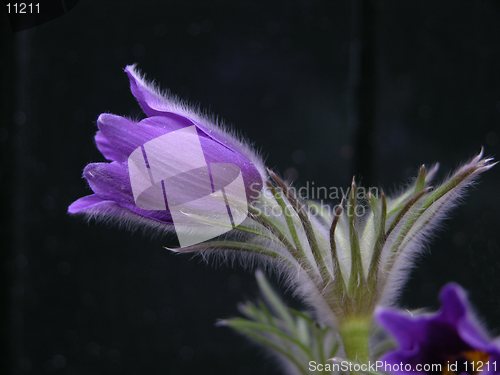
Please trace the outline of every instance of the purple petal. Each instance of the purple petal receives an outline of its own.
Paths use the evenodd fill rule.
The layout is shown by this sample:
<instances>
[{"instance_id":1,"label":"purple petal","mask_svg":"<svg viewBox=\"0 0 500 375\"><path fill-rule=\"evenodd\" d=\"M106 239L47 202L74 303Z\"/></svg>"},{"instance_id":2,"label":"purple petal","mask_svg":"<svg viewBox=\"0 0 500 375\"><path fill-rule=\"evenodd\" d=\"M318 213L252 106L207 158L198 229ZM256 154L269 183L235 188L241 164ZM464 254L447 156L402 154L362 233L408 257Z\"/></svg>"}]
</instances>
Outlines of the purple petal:
<instances>
[{"instance_id":1,"label":"purple petal","mask_svg":"<svg viewBox=\"0 0 500 375\"><path fill-rule=\"evenodd\" d=\"M146 118L140 121L139 124L142 125L157 127L164 129L167 131L171 131L176 130L183 127L195 125L192 121L185 117L171 113L165 113L160 116L154 116Z\"/></svg>"},{"instance_id":2,"label":"purple petal","mask_svg":"<svg viewBox=\"0 0 500 375\"><path fill-rule=\"evenodd\" d=\"M103 200L96 195L93 194L80 198L71 204L68 208L68 214L77 214L89 212L91 210L100 208L99 206L108 204L113 202Z\"/></svg>"},{"instance_id":3,"label":"purple petal","mask_svg":"<svg viewBox=\"0 0 500 375\"><path fill-rule=\"evenodd\" d=\"M200 137L201 145L205 155L206 161L209 163L231 163L236 165L240 168L246 189L248 199L255 199L262 186L262 180L260 174L253 163L246 157L243 154L235 152L231 149L223 145L208 138Z\"/></svg>"},{"instance_id":4,"label":"purple petal","mask_svg":"<svg viewBox=\"0 0 500 375\"><path fill-rule=\"evenodd\" d=\"M102 201L111 201L131 212L152 220L168 223L172 223L170 212L165 210L159 211L145 210L138 208L135 204L131 189L129 177L126 165L118 162L110 163L93 163L88 165L84 170L84 176L95 194L94 200L100 199ZM107 212L102 213L107 215ZM105 207L98 207L99 209Z\"/></svg>"},{"instance_id":5,"label":"purple petal","mask_svg":"<svg viewBox=\"0 0 500 375\"><path fill-rule=\"evenodd\" d=\"M440 311L440 319L456 327L461 339L473 348L484 351L490 347L489 339L486 333L481 326L476 320L472 313L472 309L468 301L465 291L458 285L453 283L449 283L441 290L440 297L442 307Z\"/></svg>"},{"instance_id":6,"label":"purple petal","mask_svg":"<svg viewBox=\"0 0 500 375\"><path fill-rule=\"evenodd\" d=\"M172 221L169 213L146 212L135 207L123 207L115 202L111 201L102 200L94 194L79 199L69 206L68 211L71 214L84 214L92 218L115 221L121 225L130 226L137 224L155 229L159 229L169 233L172 229L171 225Z\"/></svg>"},{"instance_id":7,"label":"purple petal","mask_svg":"<svg viewBox=\"0 0 500 375\"><path fill-rule=\"evenodd\" d=\"M100 198L104 200L111 200L120 203L133 203L133 197L126 165L118 162L113 162L111 163L93 163L89 164L85 167L83 175L89 184L94 193Z\"/></svg>"},{"instance_id":8,"label":"purple petal","mask_svg":"<svg viewBox=\"0 0 500 375\"><path fill-rule=\"evenodd\" d=\"M382 308L376 310L376 319L388 332L392 334L399 344L402 349L410 349L415 347L415 338L414 332L415 322L408 313L404 313L397 310Z\"/></svg>"},{"instance_id":9,"label":"purple petal","mask_svg":"<svg viewBox=\"0 0 500 375\"><path fill-rule=\"evenodd\" d=\"M101 114L97 121L99 129L96 135L96 142L103 155L110 160L124 162L134 150L150 140L165 134L185 127L195 125L190 121L180 116L156 116L147 118L142 120L137 123L120 116L109 114ZM212 140L200 130L198 132L200 137Z\"/></svg>"},{"instance_id":10,"label":"purple petal","mask_svg":"<svg viewBox=\"0 0 500 375\"><path fill-rule=\"evenodd\" d=\"M167 133L182 128L189 123L187 120L181 121L176 118L161 116L156 116L144 119L137 124L123 117L110 114L102 114L98 120L99 131L96 138L99 148L108 159L121 162L125 162L129 156L136 148L141 146L148 141ZM241 169L244 182L247 189L247 196L252 197L260 190L261 184L260 174L250 160L242 154L238 153L207 136L203 131L198 130L201 145L208 163L232 163L237 165Z\"/></svg>"},{"instance_id":11,"label":"purple petal","mask_svg":"<svg viewBox=\"0 0 500 375\"><path fill-rule=\"evenodd\" d=\"M110 114L101 114L97 120L97 125L100 130L96 133L95 140L98 149L108 160L115 161L125 161L128 156L124 154L120 141L115 139L114 134L115 133L114 129L126 128L130 128L135 125L135 123L123 117Z\"/></svg>"},{"instance_id":12,"label":"purple petal","mask_svg":"<svg viewBox=\"0 0 500 375\"><path fill-rule=\"evenodd\" d=\"M256 158L252 156L252 151L235 138L224 132L211 123L205 118L190 110L180 103L175 99L165 97L152 85L147 82L137 71L135 65L129 65L124 69L129 79L132 93L147 116L172 116L174 115L191 120L206 136L232 150L238 155L234 162L241 168L247 191L250 200L257 197L262 187L262 174L257 168L264 169L261 165L251 160Z\"/></svg>"},{"instance_id":13,"label":"purple petal","mask_svg":"<svg viewBox=\"0 0 500 375\"><path fill-rule=\"evenodd\" d=\"M476 350L488 354L491 361L500 358L500 347L494 341L490 340L474 316L471 309L464 290L456 284L447 284L440 293L441 308L438 312L431 314L423 314L412 316L405 312L381 308L377 310L376 317L378 321L396 340L398 344L398 348L384 355L382 360L392 363L397 363L401 362L414 364L419 363L436 363L455 358L459 358L464 351Z\"/></svg>"},{"instance_id":14,"label":"purple petal","mask_svg":"<svg viewBox=\"0 0 500 375\"><path fill-rule=\"evenodd\" d=\"M449 283L443 287L440 293L440 299L442 307L441 306L440 315L441 319L451 324L455 324L459 320L465 317L469 308L465 292L461 287L453 283Z\"/></svg>"},{"instance_id":15,"label":"purple petal","mask_svg":"<svg viewBox=\"0 0 500 375\"><path fill-rule=\"evenodd\" d=\"M135 149L148 141L164 134L170 131L182 128L184 125L169 119L164 118L163 127L157 126L146 125L142 123L137 124L123 117L110 114L101 114L97 121L98 126L100 130L96 136L96 142L99 149L106 158L115 161L124 162Z\"/></svg>"},{"instance_id":16,"label":"purple petal","mask_svg":"<svg viewBox=\"0 0 500 375\"><path fill-rule=\"evenodd\" d=\"M481 326L476 320L473 315L465 292L459 285L453 283L449 283L441 289L440 298L442 307L440 311L440 319L456 327L461 339L465 341L470 346L479 350L485 350L490 347L489 341L488 337Z\"/></svg>"},{"instance_id":17,"label":"purple petal","mask_svg":"<svg viewBox=\"0 0 500 375\"><path fill-rule=\"evenodd\" d=\"M151 84L146 81L137 70L135 65L129 65L124 69L129 79L131 91L146 115L151 116L177 116L190 120L207 136L231 149L240 151L247 159L253 154L251 150L234 137L223 131L206 118L193 111L189 110L186 106L178 101L177 98L165 97ZM256 171L259 176L259 180L262 179L261 174ZM252 163L248 160L248 163L256 164Z\"/></svg>"},{"instance_id":18,"label":"purple petal","mask_svg":"<svg viewBox=\"0 0 500 375\"><path fill-rule=\"evenodd\" d=\"M136 70L136 64L126 66L125 70L130 82L130 88L132 93L138 102L144 113L149 116L154 116L161 115L165 112L171 112L171 107L162 95L151 85L146 82Z\"/></svg>"},{"instance_id":19,"label":"purple petal","mask_svg":"<svg viewBox=\"0 0 500 375\"><path fill-rule=\"evenodd\" d=\"M210 137L226 145L235 145L231 140L229 136L218 130L214 126L203 119L196 113L190 110L179 102L176 98L167 97L163 95L156 89L152 83L147 82L141 74L137 70L135 64L126 66L124 70L129 79L131 92L139 104L144 113L149 117L158 116L166 116L174 118L176 117L187 120L194 124L206 134Z\"/></svg>"},{"instance_id":20,"label":"purple petal","mask_svg":"<svg viewBox=\"0 0 500 375\"><path fill-rule=\"evenodd\" d=\"M98 149L105 158L110 161L123 161L123 155L117 150L113 146L108 139L101 131L97 131L95 137L95 142Z\"/></svg>"}]
</instances>

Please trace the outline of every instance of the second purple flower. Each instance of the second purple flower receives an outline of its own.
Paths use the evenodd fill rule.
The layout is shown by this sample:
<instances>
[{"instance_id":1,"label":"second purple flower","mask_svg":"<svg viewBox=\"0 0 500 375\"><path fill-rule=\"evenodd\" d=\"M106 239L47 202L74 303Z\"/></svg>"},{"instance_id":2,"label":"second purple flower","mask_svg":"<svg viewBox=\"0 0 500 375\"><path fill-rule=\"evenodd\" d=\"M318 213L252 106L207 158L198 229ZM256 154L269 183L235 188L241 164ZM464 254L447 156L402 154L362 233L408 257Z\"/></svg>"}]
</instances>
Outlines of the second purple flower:
<instances>
[{"instance_id":1,"label":"second purple flower","mask_svg":"<svg viewBox=\"0 0 500 375\"><path fill-rule=\"evenodd\" d=\"M450 283L445 286L440 293L441 309L434 314L419 314L412 316L408 313L390 309L379 309L377 316L379 323L396 339L398 347L381 358L391 368L396 364L398 370L388 371L395 375L418 374L428 374L432 373L430 366L440 366L443 375L461 374L500 374L500 345L489 337L476 318L466 297L465 291L456 284Z\"/></svg>"}]
</instances>

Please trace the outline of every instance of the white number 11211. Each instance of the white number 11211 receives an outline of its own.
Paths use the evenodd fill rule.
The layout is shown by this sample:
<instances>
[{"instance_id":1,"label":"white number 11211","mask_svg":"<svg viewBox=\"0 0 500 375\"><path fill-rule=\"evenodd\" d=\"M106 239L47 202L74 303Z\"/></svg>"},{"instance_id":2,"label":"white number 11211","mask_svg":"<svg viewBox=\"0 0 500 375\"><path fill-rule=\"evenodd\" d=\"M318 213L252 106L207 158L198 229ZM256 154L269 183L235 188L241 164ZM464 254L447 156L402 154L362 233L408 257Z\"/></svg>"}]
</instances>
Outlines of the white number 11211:
<instances>
[{"instance_id":1,"label":"white number 11211","mask_svg":"<svg viewBox=\"0 0 500 375\"><path fill-rule=\"evenodd\" d=\"M6 4L8 11L9 14L13 13L14 14L31 14L35 13L39 14L40 12L40 4L38 3L35 4L31 3L27 3L29 4L22 2L24 3L10 3Z\"/></svg>"}]
</instances>

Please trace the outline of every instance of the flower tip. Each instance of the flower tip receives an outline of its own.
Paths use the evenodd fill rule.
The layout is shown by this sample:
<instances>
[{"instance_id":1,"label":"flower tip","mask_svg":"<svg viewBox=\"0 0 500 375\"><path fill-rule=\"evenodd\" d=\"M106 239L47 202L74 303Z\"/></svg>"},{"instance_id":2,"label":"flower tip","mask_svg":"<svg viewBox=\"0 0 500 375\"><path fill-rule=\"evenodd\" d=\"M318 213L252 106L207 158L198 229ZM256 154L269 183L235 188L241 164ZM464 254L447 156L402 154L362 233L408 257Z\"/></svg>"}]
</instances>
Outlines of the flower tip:
<instances>
[{"instance_id":1,"label":"flower tip","mask_svg":"<svg viewBox=\"0 0 500 375\"><path fill-rule=\"evenodd\" d=\"M447 284L443 286L441 293L448 293L452 292L455 293L460 290L463 290L461 286L458 284L454 282L448 282Z\"/></svg>"},{"instance_id":2,"label":"flower tip","mask_svg":"<svg viewBox=\"0 0 500 375\"><path fill-rule=\"evenodd\" d=\"M106 116L106 114L104 113L102 113L98 116L97 121L97 125L100 130L101 125L105 122Z\"/></svg>"},{"instance_id":3,"label":"flower tip","mask_svg":"<svg viewBox=\"0 0 500 375\"><path fill-rule=\"evenodd\" d=\"M450 299L457 300L462 302L467 300L467 294L465 290L458 284L454 282L449 282L444 286L440 292L439 297L441 301L449 300Z\"/></svg>"},{"instance_id":4,"label":"flower tip","mask_svg":"<svg viewBox=\"0 0 500 375\"><path fill-rule=\"evenodd\" d=\"M439 299L444 306L449 304L453 305L455 310L457 311L461 310L466 309L467 301L467 294L465 290L458 284L453 282L449 282L442 289L439 295Z\"/></svg>"},{"instance_id":5,"label":"flower tip","mask_svg":"<svg viewBox=\"0 0 500 375\"><path fill-rule=\"evenodd\" d=\"M75 215L88 213L92 210L95 210L104 205L105 206L110 203L102 200L94 194L92 194L80 198L70 204L67 209L67 213L70 215Z\"/></svg>"},{"instance_id":6,"label":"flower tip","mask_svg":"<svg viewBox=\"0 0 500 375\"><path fill-rule=\"evenodd\" d=\"M98 129L102 130L102 126L106 126L106 124L110 124L111 122L120 120L123 117L108 113L102 113L98 116L97 121L97 125Z\"/></svg>"},{"instance_id":7,"label":"flower tip","mask_svg":"<svg viewBox=\"0 0 500 375\"><path fill-rule=\"evenodd\" d=\"M130 86L132 93L136 98L137 100L137 94L138 96L141 92L144 85L145 85L143 81L141 73L138 71L137 64L133 63L135 64L128 65L124 68L124 72L125 72L129 80Z\"/></svg>"},{"instance_id":8,"label":"flower tip","mask_svg":"<svg viewBox=\"0 0 500 375\"><path fill-rule=\"evenodd\" d=\"M80 213L81 211L78 204L76 203L79 201L75 201L69 205L67 209L67 213L70 215L74 215Z\"/></svg>"},{"instance_id":9,"label":"flower tip","mask_svg":"<svg viewBox=\"0 0 500 375\"><path fill-rule=\"evenodd\" d=\"M124 72L128 74L130 73L134 74L137 67L137 63L133 63L133 64L126 65L124 69Z\"/></svg>"},{"instance_id":10,"label":"flower tip","mask_svg":"<svg viewBox=\"0 0 500 375\"><path fill-rule=\"evenodd\" d=\"M98 166L99 168L100 163L91 163L87 165L84 168L82 175L82 177L88 181L89 181L93 180L96 176L96 171L98 171Z\"/></svg>"}]
</instances>

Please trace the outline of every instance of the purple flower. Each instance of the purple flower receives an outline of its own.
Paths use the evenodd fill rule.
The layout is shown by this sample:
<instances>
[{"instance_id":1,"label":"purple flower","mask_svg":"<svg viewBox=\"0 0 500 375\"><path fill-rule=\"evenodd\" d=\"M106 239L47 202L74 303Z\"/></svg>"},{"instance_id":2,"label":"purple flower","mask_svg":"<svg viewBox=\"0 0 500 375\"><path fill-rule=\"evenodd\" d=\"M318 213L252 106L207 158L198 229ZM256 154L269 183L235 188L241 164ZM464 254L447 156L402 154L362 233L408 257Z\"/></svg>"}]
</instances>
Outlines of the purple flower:
<instances>
[{"instance_id":1,"label":"purple flower","mask_svg":"<svg viewBox=\"0 0 500 375\"><path fill-rule=\"evenodd\" d=\"M417 366L428 364L442 364L441 374L493 374L500 373L500 347L497 343L490 339L476 319L471 309L464 290L458 285L450 283L443 288L440 294L441 308L436 313L428 314L420 314L413 316L405 312L382 308L377 311L377 321L397 340L398 348L384 355L381 360L390 365L404 363L408 368L400 368L389 372L396 374L423 374L432 373Z\"/></svg>"},{"instance_id":2,"label":"purple flower","mask_svg":"<svg viewBox=\"0 0 500 375\"><path fill-rule=\"evenodd\" d=\"M97 120L98 130L95 137L97 148L109 162L95 163L88 164L85 168L83 174L94 194L80 198L70 205L67 211L71 214L85 214L92 217L103 217L117 220L121 222L138 222L167 230L172 221L172 216L165 198L165 209L145 209L139 207L134 199L134 193L129 174L128 160L133 151L142 146L147 142L177 130L194 126L207 164L214 163L230 163L238 167L241 173L247 197L252 198L262 187L264 168L260 160L249 147L203 115L192 110L175 97L162 94L152 85L146 82L133 65L124 68L129 79L132 93L147 117L138 121L111 114L101 114Z\"/></svg>"}]
</instances>

